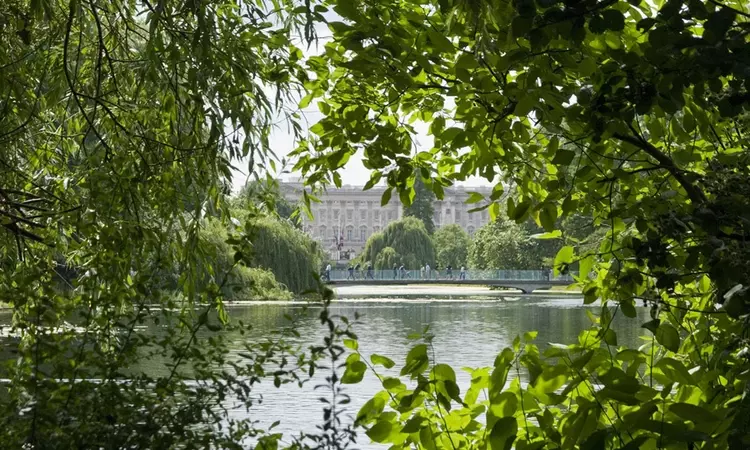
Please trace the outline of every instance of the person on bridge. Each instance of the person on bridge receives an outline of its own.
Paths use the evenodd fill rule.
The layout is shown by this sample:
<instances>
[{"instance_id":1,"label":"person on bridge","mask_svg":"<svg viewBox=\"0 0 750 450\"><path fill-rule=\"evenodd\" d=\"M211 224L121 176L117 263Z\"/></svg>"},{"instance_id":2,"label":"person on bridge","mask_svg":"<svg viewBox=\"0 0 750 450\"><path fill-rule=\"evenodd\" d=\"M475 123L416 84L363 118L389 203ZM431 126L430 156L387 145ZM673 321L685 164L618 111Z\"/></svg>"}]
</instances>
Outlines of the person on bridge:
<instances>
[{"instance_id":1,"label":"person on bridge","mask_svg":"<svg viewBox=\"0 0 750 450\"><path fill-rule=\"evenodd\" d=\"M459 275L460 280L466 280L466 273L465 266L461 266L460 271L460 277Z\"/></svg>"},{"instance_id":2,"label":"person on bridge","mask_svg":"<svg viewBox=\"0 0 750 450\"><path fill-rule=\"evenodd\" d=\"M354 267L350 265L348 268L348 275L347 280L352 279L350 280L355 280L354 273Z\"/></svg>"},{"instance_id":3,"label":"person on bridge","mask_svg":"<svg viewBox=\"0 0 750 450\"><path fill-rule=\"evenodd\" d=\"M420 279L424 279L425 277L425 266L423 265L420 269Z\"/></svg>"},{"instance_id":4,"label":"person on bridge","mask_svg":"<svg viewBox=\"0 0 750 450\"><path fill-rule=\"evenodd\" d=\"M374 279L373 274L372 268L372 264L368 262L367 267L366 278L370 279Z\"/></svg>"},{"instance_id":5,"label":"person on bridge","mask_svg":"<svg viewBox=\"0 0 750 450\"><path fill-rule=\"evenodd\" d=\"M354 268L354 274L355 280L358 275L359 275L362 279L360 271L361 267L360 263L357 263Z\"/></svg>"},{"instance_id":6,"label":"person on bridge","mask_svg":"<svg viewBox=\"0 0 750 450\"><path fill-rule=\"evenodd\" d=\"M430 279L431 277L431 269L429 264L427 264L426 263L425 268L426 279Z\"/></svg>"},{"instance_id":7,"label":"person on bridge","mask_svg":"<svg viewBox=\"0 0 750 450\"><path fill-rule=\"evenodd\" d=\"M326 281L330 282L331 280L330 276L331 272L331 265L330 263L326 265L325 271L325 275Z\"/></svg>"},{"instance_id":8,"label":"person on bridge","mask_svg":"<svg viewBox=\"0 0 750 450\"><path fill-rule=\"evenodd\" d=\"M448 264L446 269L447 271L447 277L452 280L453 279L452 272L452 265L450 264Z\"/></svg>"},{"instance_id":9,"label":"person on bridge","mask_svg":"<svg viewBox=\"0 0 750 450\"><path fill-rule=\"evenodd\" d=\"M393 269L393 277L394 279L398 279L398 268L397 264L394 264Z\"/></svg>"},{"instance_id":10,"label":"person on bridge","mask_svg":"<svg viewBox=\"0 0 750 450\"><path fill-rule=\"evenodd\" d=\"M401 279L403 279L407 278L407 274L408 275L404 265L402 264L399 269L401 277Z\"/></svg>"}]
</instances>

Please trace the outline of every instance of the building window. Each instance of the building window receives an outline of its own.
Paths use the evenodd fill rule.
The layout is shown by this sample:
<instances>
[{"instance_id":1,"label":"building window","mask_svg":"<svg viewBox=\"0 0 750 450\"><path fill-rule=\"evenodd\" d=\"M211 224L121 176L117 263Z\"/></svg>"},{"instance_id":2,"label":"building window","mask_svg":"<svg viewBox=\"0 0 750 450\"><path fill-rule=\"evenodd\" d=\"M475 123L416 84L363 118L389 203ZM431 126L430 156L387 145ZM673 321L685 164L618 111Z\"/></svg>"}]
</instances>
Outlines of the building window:
<instances>
[{"instance_id":1,"label":"building window","mask_svg":"<svg viewBox=\"0 0 750 450\"><path fill-rule=\"evenodd\" d=\"M348 226L346 232L346 240L349 242L353 241L353 232L354 230L352 226Z\"/></svg>"},{"instance_id":2,"label":"building window","mask_svg":"<svg viewBox=\"0 0 750 450\"><path fill-rule=\"evenodd\" d=\"M353 219L353 210L349 209L348 211L347 209L347 220L350 221Z\"/></svg>"},{"instance_id":3,"label":"building window","mask_svg":"<svg viewBox=\"0 0 750 450\"><path fill-rule=\"evenodd\" d=\"M365 210L361 210L360 215L361 213L361 220L366 220L367 218L367 211Z\"/></svg>"},{"instance_id":4,"label":"building window","mask_svg":"<svg viewBox=\"0 0 750 450\"><path fill-rule=\"evenodd\" d=\"M375 220L379 220L380 218L380 212L379 210L375 210L374 213L374 218Z\"/></svg>"},{"instance_id":5,"label":"building window","mask_svg":"<svg viewBox=\"0 0 750 450\"><path fill-rule=\"evenodd\" d=\"M365 242L367 239L367 229L365 226L361 226L363 227L360 227L360 240L361 242Z\"/></svg>"},{"instance_id":6,"label":"building window","mask_svg":"<svg viewBox=\"0 0 750 450\"><path fill-rule=\"evenodd\" d=\"M339 234L339 228L338 226L334 226L333 229L333 238L334 240L338 240L340 235Z\"/></svg>"},{"instance_id":7,"label":"building window","mask_svg":"<svg viewBox=\"0 0 750 450\"><path fill-rule=\"evenodd\" d=\"M457 209L455 211L455 221L458 222L461 220L461 211Z\"/></svg>"},{"instance_id":8,"label":"building window","mask_svg":"<svg viewBox=\"0 0 750 450\"><path fill-rule=\"evenodd\" d=\"M333 219L335 220L339 220L339 216L340 212L338 209L334 209L333 212Z\"/></svg>"},{"instance_id":9,"label":"building window","mask_svg":"<svg viewBox=\"0 0 750 450\"><path fill-rule=\"evenodd\" d=\"M326 226L324 225L319 227L319 235L321 239L326 239L327 235L326 234Z\"/></svg>"},{"instance_id":10,"label":"building window","mask_svg":"<svg viewBox=\"0 0 750 450\"><path fill-rule=\"evenodd\" d=\"M474 237L473 236L475 232L475 228L473 226L469 226L471 227L468 227L468 233L470 237Z\"/></svg>"}]
</instances>

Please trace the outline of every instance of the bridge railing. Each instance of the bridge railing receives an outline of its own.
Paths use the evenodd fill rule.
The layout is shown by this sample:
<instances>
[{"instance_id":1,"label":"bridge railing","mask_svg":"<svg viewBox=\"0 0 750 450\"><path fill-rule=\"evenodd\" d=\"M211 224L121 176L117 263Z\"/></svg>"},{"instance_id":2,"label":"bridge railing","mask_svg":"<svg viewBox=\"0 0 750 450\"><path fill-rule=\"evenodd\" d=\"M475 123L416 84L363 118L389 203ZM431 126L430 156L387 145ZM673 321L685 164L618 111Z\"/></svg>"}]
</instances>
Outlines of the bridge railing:
<instances>
[{"instance_id":1,"label":"bridge railing","mask_svg":"<svg viewBox=\"0 0 750 450\"><path fill-rule=\"evenodd\" d=\"M467 270L453 269L450 273L445 269L425 271L419 270L374 270L368 271L364 269L351 271L338 269L330 271L330 281L373 280L473 280L500 281L573 281L573 276L567 275L553 276L552 271L540 270Z\"/></svg>"}]
</instances>

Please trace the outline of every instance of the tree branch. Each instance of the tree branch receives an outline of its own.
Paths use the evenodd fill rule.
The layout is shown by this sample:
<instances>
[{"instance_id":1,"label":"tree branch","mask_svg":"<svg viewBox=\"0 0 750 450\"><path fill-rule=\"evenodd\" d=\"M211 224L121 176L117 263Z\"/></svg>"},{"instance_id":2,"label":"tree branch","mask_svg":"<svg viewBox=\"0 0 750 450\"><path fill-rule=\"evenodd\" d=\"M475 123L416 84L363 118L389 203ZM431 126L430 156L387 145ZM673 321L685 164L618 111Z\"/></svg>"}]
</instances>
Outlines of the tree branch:
<instances>
[{"instance_id":1,"label":"tree branch","mask_svg":"<svg viewBox=\"0 0 750 450\"><path fill-rule=\"evenodd\" d=\"M701 189L696 186L686 178L684 172L680 168L675 165L674 161L654 146L640 136L632 136L619 133L615 133L614 137L619 140L630 144L641 149L659 162L661 167L667 170L684 189L693 203L697 204L705 202L706 198Z\"/></svg>"}]
</instances>

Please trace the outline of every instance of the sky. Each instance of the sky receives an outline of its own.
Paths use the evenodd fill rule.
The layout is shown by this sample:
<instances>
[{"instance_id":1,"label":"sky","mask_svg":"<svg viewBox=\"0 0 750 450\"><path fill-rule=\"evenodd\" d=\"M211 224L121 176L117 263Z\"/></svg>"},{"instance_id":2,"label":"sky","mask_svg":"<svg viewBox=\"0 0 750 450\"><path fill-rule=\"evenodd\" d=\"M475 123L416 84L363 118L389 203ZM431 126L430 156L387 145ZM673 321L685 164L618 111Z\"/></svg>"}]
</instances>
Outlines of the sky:
<instances>
[{"instance_id":1,"label":"sky","mask_svg":"<svg viewBox=\"0 0 750 450\"><path fill-rule=\"evenodd\" d=\"M338 171L344 185L363 186L370 178L370 171L363 166L363 154L359 152L350 158L346 165ZM271 133L270 140L277 156L281 158L289 154L295 148L295 142L293 134L284 123L279 123ZM297 44L303 52L306 57L315 55L322 51L324 45L330 41L330 32L326 24L317 24L316 29L319 40L308 47L299 36ZM427 134L429 124L418 122L413 124L417 133L414 139L416 146L415 152L432 149L433 137ZM236 193L247 181L248 160L244 160L235 164L236 169L233 174L233 189ZM317 102L313 101L308 107L302 110L302 121L308 128L324 117L317 107ZM302 175L298 172L290 172L295 162L291 161L286 167L278 167L276 177L284 180L297 179ZM485 186L490 184L484 178L472 177L460 184L466 186ZM334 14L327 18L332 21L341 20ZM272 96L270 88L267 93Z\"/></svg>"}]
</instances>

